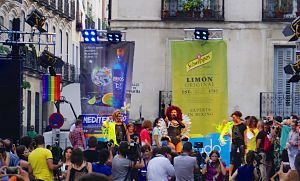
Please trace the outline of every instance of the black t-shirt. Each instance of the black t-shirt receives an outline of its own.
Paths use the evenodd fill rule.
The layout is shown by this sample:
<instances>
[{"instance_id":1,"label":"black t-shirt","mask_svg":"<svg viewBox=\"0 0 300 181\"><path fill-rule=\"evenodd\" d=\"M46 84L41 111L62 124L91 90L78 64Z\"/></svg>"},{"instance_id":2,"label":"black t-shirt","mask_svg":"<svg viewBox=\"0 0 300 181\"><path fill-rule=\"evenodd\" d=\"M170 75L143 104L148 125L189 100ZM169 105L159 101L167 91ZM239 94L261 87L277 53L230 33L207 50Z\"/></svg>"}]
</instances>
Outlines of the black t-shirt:
<instances>
[{"instance_id":1,"label":"black t-shirt","mask_svg":"<svg viewBox=\"0 0 300 181\"><path fill-rule=\"evenodd\" d=\"M86 150L83 152L84 156L84 157L87 162L92 162L90 163L97 162L99 161L99 152L96 150Z\"/></svg>"},{"instance_id":2,"label":"black t-shirt","mask_svg":"<svg viewBox=\"0 0 300 181\"><path fill-rule=\"evenodd\" d=\"M238 125L233 125L232 132L232 143L236 145L245 145L244 138L244 131L248 128L244 125L246 124L241 123Z\"/></svg>"},{"instance_id":3,"label":"black t-shirt","mask_svg":"<svg viewBox=\"0 0 300 181\"><path fill-rule=\"evenodd\" d=\"M260 148L256 151L262 151L264 147L264 141L266 134L266 132L262 130L260 131L259 132L256 138L256 143L259 138L261 141L259 147Z\"/></svg>"},{"instance_id":4,"label":"black t-shirt","mask_svg":"<svg viewBox=\"0 0 300 181\"><path fill-rule=\"evenodd\" d=\"M115 128L116 134L116 140L118 144L122 141L127 141L126 134L126 132L124 124L118 125L116 124Z\"/></svg>"}]
</instances>

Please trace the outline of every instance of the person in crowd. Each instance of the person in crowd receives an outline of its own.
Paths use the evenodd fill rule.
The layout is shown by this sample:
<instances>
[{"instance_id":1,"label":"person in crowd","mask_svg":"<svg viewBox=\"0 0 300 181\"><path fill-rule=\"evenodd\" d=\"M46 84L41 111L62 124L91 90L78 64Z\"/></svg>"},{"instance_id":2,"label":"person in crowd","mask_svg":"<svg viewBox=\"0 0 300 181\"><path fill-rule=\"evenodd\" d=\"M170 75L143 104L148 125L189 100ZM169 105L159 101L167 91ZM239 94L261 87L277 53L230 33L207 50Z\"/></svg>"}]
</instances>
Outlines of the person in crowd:
<instances>
[{"instance_id":1,"label":"person in crowd","mask_svg":"<svg viewBox=\"0 0 300 181\"><path fill-rule=\"evenodd\" d=\"M266 150L264 150L265 138L267 137L267 133L265 131L264 127L265 125L263 121L259 121L257 126L259 130L259 132L256 138L256 151L258 152L262 159L261 160L261 164L259 165L260 173L262 180L265 181L267 177L266 157Z\"/></svg>"},{"instance_id":2,"label":"person in crowd","mask_svg":"<svg viewBox=\"0 0 300 181\"><path fill-rule=\"evenodd\" d=\"M91 163L84 161L84 158L83 153L81 149L77 148L78 149L73 149L71 156L71 163L72 163L70 167L68 167L66 179L68 181L78 181L80 177L88 173L91 173L92 171L92 167Z\"/></svg>"},{"instance_id":3,"label":"person in crowd","mask_svg":"<svg viewBox=\"0 0 300 181\"><path fill-rule=\"evenodd\" d=\"M298 140L299 134L297 128L298 124L298 120L296 119L292 121L291 126L291 131L289 133L286 147L287 147L289 159L290 166L292 170L295 170L295 165L294 165L296 154L297 156L298 150Z\"/></svg>"},{"instance_id":4,"label":"person in crowd","mask_svg":"<svg viewBox=\"0 0 300 181\"><path fill-rule=\"evenodd\" d=\"M33 139L32 138L28 136L25 136L21 138L20 141L20 145L24 145L29 151L30 153L33 149L34 151L33 143Z\"/></svg>"},{"instance_id":5,"label":"person in crowd","mask_svg":"<svg viewBox=\"0 0 300 181\"><path fill-rule=\"evenodd\" d=\"M62 167L61 168L61 177L60 177L63 181L66 177L67 173L69 167L71 167L71 157L73 149L72 147L66 147L63 153L62 163L63 163Z\"/></svg>"},{"instance_id":6,"label":"person in crowd","mask_svg":"<svg viewBox=\"0 0 300 181\"><path fill-rule=\"evenodd\" d=\"M180 153L182 149L182 145L181 138L182 129L186 127L182 121L182 113L180 108L176 106L169 106L166 111L166 121L168 122L168 126L167 131L168 129L168 135L171 139L171 141L174 145L177 152L178 153Z\"/></svg>"},{"instance_id":7,"label":"person in crowd","mask_svg":"<svg viewBox=\"0 0 300 181\"><path fill-rule=\"evenodd\" d=\"M138 170L138 181L146 181L147 179L147 168L148 164L152 157L152 153L151 148L150 146L146 144L141 147L142 158L144 162L145 166L142 168Z\"/></svg>"},{"instance_id":8,"label":"person in crowd","mask_svg":"<svg viewBox=\"0 0 300 181\"><path fill-rule=\"evenodd\" d=\"M34 124L33 126L32 124L27 132L27 136L31 137L33 139L37 136L37 132L35 130Z\"/></svg>"},{"instance_id":9,"label":"person in crowd","mask_svg":"<svg viewBox=\"0 0 300 181\"><path fill-rule=\"evenodd\" d=\"M82 150L85 150L86 146L84 135L82 127L82 122L79 118L75 123L76 127L71 133L70 131L69 138L69 139L74 149L79 148Z\"/></svg>"},{"instance_id":10,"label":"person in crowd","mask_svg":"<svg viewBox=\"0 0 300 181\"><path fill-rule=\"evenodd\" d=\"M257 136L259 131L257 127L258 120L257 119L255 116L250 116L249 121L248 119L248 124L246 132L246 153L251 150L254 151L256 150L256 136Z\"/></svg>"},{"instance_id":11,"label":"person in crowd","mask_svg":"<svg viewBox=\"0 0 300 181\"><path fill-rule=\"evenodd\" d=\"M118 146L121 141L126 141L130 140L126 124L122 121L123 117L121 112L119 111L121 110L118 110L114 111L111 117L110 117L105 121L103 121L102 126L102 128L103 134L107 141L113 140L114 144Z\"/></svg>"},{"instance_id":12,"label":"person in crowd","mask_svg":"<svg viewBox=\"0 0 300 181\"><path fill-rule=\"evenodd\" d=\"M206 175L205 176L205 180L208 181L221 181L225 179L226 173L225 163L221 160L219 152L215 150L213 150L209 155L205 162L207 162L202 170L202 174Z\"/></svg>"},{"instance_id":13,"label":"person in crowd","mask_svg":"<svg viewBox=\"0 0 300 181\"><path fill-rule=\"evenodd\" d=\"M245 163L244 159L246 146L245 145L245 141L247 138L246 129L248 128L242 122L241 120L242 114L240 111L236 111L231 114L234 124L232 128L232 132L231 141L232 141L231 145L230 160L230 164L229 175L231 176L232 173L234 169L235 168L239 167L240 161L243 165L244 161Z\"/></svg>"},{"instance_id":14,"label":"person in crowd","mask_svg":"<svg viewBox=\"0 0 300 181\"><path fill-rule=\"evenodd\" d=\"M144 122L143 120L142 126L143 128L140 133L141 143L142 146L146 144L150 146L151 146L151 140L150 135L152 131L152 122L149 120L145 120Z\"/></svg>"},{"instance_id":15,"label":"person in crowd","mask_svg":"<svg viewBox=\"0 0 300 181\"><path fill-rule=\"evenodd\" d=\"M102 174L96 173L89 173L85 175L80 177L78 181L109 181L109 178L106 176Z\"/></svg>"},{"instance_id":16,"label":"person in crowd","mask_svg":"<svg viewBox=\"0 0 300 181\"><path fill-rule=\"evenodd\" d=\"M255 152L253 151L249 151L246 156L246 164L238 168L232 176L232 180L241 181L253 181L258 179L259 177L257 173L257 171L255 167L254 168Z\"/></svg>"},{"instance_id":17,"label":"person in crowd","mask_svg":"<svg viewBox=\"0 0 300 181\"><path fill-rule=\"evenodd\" d=\"M17 147L16 151L19 158L19 162L18 165L24 170L28 172L29 165L28 161L28 157L30 153L28 149L23 145L21 145Z\"/></svg>"},{"instance_id":18,"label":"person in crowd","mask_svg":"<svg viewBox=\"0 0 300 181\"><path fill-rule=\"evenodd\" d=\"M130 178L131 172L130 174L131 169L139 169L144 167L144 161L142 158L140 161L134 162L126 158L128 151L128 142L122 141L119 146L119 153L113 158L112 165L112 180L115 181L129 181L132 179Z\"/></svg>"},{"instance_id":19,"label":"person in crowd","mask_svg":"<svg viewBox=\"0 0 300 181\"><path fill-rule=\"evenodd\" d=\"M298 174L296 170L293 170L289 169L285 174L283 167L283 163L281 163L279 171L269 179L272 181L275 181L276 176L279 176L279 180L282 181L299 181L299 179Z\"/></svg>"},{"instance_id":20,"label":"person in crowd","mask_svg":"<svg viewBox=\"0 0 300 181\"><path fill-rule=\"evenodd\" d=\"M96 151L97 142L97 138L95 136L91 136L90 138L89 136L88 143L88 149L83 152L84 153L84 157L86 161L91 163L99 161L99 153L97 149Z\"/></svg>"},{"instance_id":21,"label":"person in crowd","mask_svg":"<svg viewBox=\"0 0 300 181\"><path fill-rule=\"evenodd\" d=\"M71 133L74 129L75 131L76 125L76 121L79 120L83 121L83 115L79 115L72 125L71 124L70 131Z\"/></svg>"},{"instance_id":22,"label":"person in crowd","mask_svg":"<svg viewBox=\"0 0 300 181\"><path fill-rule=\"evenodd\" d=\"M28 172L27 172L21 168L22 167L17 166L18 172L18 174L10 175L9 174L10 178L8 178L8 175L2 174L6 168L7 170L7 166L2 166L4 167L0 167L0 180L3 181L29 181L33 179L30 179Z\"/></svg>"},{"instance_id":23,"label":"person in crowd","mask_svg":"<svg viewBox=\"0 0 300 181\"><path fill-rule=\"evenodd\" d=\"M191 157L193 147L191 142L187 142L185 143L184 143L181 155L178 156L174 158L174 166L176 178L176 181L193 181L194 179L194 171L199 171L199 168L196 157Z\"/></svg>"},{"instance_id":24,"label":"person in crowd","mask_svg":"<svg viewBox=\"0 0 300 181\"><path fill-rule=\"evenodd\" d=\"M95 163L92 164L92 171L98 173L100 173L105 175L110 179L108 180L112 180L112 169L111 165L112 157L112 150L110 147L109 150L105 148L104 148L99 151L99 161Z\"/></svg>"},{"instance_id":25,"label":"person in crowd","mask_svg":"<svg viewBox=\"0 0 300 181\"><path fill-rule=\"evenodd\" d=\"M249 126L251 116L246 116L244 120L245 121L241 121L247 126Z\"/></svg>"},{"instance_id":26,"label":"person in crowd","mask_svg":"<svg viewBox=\"0 0 300 181\"><path fill-rule=\"evenodd\" d=\"M53 157L51 151L45 148L45 145L44 136L40 135L36 135L35 141L37 148L30 153L28 158L29 166L29 173L33 175L36 179L38 179L46 181L52 181L53 179L53 170L55 170L61 167L63 163L59 163L58 165L53 164Z\"/></svg>"},{"instance_id":27,"label":"person in crowd","mask_svg":"<svg viewBox=\"0 0 300 181\"><path fill-rule=\"evenodd\" d=\"M296 154L295 163L294 164L298 174L298 178L300 178L300 152L298 152L297 156Z\"/></svg>"},{"instance_id":28,"label":"person in crowd","mask_svg":"<svg viewBox=\"0 0 300 181\"><path fill-rule=\"evenodd\" d=\"M160 148L162 144L161 143L162 134L159 128L159 121L161 121L161 118L156 118L154 122L153 123L152 141L152 147L156 147Z\"/></svg>"},{"instance_id":29,"label":"person in crowd","mask_svg":"<svg viewBox=\"0 0 300 181\"><path fill-rule=\"evenodd\" d=\"M7 156L8 156L5 148L5 144L3 140L0 140L0 168L4 168L8 166L8 163L6 162L9 162L5 160L7 160ZM5 181L6 181L8 180L8 176L4 175L1 175L1 173L3 173L4 172L0 172L0 176L0 180Z\"/></svg>"},{"instance_id":30,"label":"person in crowd","mask_svg":"<svg viewBox=\"0 0 300 181\"><path fill-rule=\"evenodd\" d=\"M148 181L168 181L170 178L175 177L175 170L170 160L172 159L171 156L171 149L168 147L164 146L160 148L154 158L151 159L148 164L147 169L147 177Z\"/></svg>"},{"instance_id":31,"label":"person in crowd","mask_svg":"<svg viewBox=\"0 0 300 181\"><path fill-rule=\"evenodd\" d=\"M4 141L6 149L7 154L9 155L8 160L8 166L13 167L13 166L17 166L18 162L19 164L19 159L16 153L16 149L15 144L13 144L12 140L8 139L5 139Z\"/></svg>"},{"instance_id":32,"label":"person in crowd","mask_svg":"<svg viewBox=\"0 0 300 181\"><path fill-rule=\"evenodd\" d=\"M136 140L137 143L140 143L139 133L138 135L135 131L135 125L133 123L129 123L127 126L129 137L130 138L129 143L135 140Z\"/></svg>"}]
</instances>

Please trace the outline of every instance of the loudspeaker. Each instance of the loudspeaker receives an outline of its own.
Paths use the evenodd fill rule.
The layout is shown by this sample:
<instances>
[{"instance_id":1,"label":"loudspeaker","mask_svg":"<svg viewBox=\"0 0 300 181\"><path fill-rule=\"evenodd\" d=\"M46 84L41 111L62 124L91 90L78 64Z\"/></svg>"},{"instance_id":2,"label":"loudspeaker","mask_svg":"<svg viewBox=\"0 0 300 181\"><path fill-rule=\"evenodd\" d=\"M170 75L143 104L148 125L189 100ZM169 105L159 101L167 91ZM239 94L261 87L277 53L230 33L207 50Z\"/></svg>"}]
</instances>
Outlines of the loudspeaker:
<instances>
[{"instance_id":1,"label":"loudspeaker","mask_svg":"<svg viewBox=\"0 0 300 181\"><path fill-rule=\"evenodd\" d=\"M22 114L21 115L22 107L22 89L21 85L22 80L21 65L22 61L19 55L19 45L13 45L11 55L10 57L0 57L0 138L10 138L15 141L19 140L21 136ZM20 19L14 19L12 27L14 31L20 31ZM14 39L18 39L19 35L13 35Z\"/></svg>"}]
</instances>

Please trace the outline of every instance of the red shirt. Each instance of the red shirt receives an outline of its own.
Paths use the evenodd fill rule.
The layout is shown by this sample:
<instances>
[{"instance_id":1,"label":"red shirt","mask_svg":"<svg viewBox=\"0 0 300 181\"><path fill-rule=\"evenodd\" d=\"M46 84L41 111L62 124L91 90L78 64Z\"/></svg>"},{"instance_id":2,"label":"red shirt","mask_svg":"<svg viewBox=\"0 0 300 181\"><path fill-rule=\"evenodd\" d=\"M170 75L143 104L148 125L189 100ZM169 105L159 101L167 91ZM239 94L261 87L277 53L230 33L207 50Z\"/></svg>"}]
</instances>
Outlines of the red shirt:
<instances>
[{"instance_id":1,"label":"red shirt","mask_svg":"<svg viewBox=\"0 0 300 181\"><path fill-rule=\"evenodd\" d=\"M147 141L151 146L151 139L149 133L146 129L144 129L140 132L140 136L142 145L146 144L146 139Z\"/></svg>"}]
</instances>

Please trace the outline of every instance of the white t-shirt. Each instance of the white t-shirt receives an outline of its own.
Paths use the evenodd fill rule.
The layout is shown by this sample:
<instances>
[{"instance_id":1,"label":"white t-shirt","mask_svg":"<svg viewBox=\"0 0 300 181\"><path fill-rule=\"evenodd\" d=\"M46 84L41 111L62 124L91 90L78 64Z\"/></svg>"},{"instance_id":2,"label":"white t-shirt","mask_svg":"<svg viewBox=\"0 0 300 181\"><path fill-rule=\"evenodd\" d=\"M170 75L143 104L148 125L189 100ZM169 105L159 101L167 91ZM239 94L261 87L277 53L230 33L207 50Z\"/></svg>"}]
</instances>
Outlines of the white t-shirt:
<instances>
[{"instance_id":1,"label":"white t-shirt","mask_svg":"<svg viewBox=\"0 0 300 181\"><path fill-rule=\"evenodd\" d=\"M71 125L73 126L70 127L70 132L74 131L74 130L76 127L75 123Z\"/></svg>"},{"instance_id":2,"label":"white t-shirt","mask_svg":"<svg viewBox=\"0 0 300 181\"><path fill-rule=\"evenodd\" d=\"M175 170L169 159L168 159L161 155L159 155L150 160L147 167L147 175L148 181L168 181L168 177L174 177L175 175Z\"/></svg>"}]
</instances>

